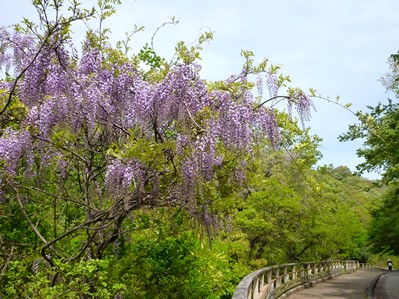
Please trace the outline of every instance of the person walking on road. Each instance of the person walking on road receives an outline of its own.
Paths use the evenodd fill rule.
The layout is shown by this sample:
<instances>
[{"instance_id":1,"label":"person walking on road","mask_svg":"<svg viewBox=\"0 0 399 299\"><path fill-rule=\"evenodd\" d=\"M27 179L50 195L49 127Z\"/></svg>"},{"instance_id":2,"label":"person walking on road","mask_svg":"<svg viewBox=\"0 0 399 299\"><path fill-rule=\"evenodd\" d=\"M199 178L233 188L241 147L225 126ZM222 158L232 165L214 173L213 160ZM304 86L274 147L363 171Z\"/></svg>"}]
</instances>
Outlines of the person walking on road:
<instances>
[{"instance_id":1,"label":"person walking on road","mask_svg":"<svg viewBox=\"0 0 399 299\"><path fill-rule=\"evenodd\" d=\"M388 266L388 270L391 271L392 269L393 264L391 260L389 259L387 263Z\"/></svg>"}]
</instances>

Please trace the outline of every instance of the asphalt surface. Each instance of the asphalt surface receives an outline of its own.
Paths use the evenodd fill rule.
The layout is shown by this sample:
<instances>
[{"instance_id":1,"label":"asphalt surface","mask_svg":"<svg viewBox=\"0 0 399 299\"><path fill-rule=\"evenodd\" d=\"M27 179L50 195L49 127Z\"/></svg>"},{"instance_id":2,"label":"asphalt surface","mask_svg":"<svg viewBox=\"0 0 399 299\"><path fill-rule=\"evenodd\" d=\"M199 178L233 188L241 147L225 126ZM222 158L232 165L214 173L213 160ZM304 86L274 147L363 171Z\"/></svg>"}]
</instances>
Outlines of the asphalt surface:
<instances>
[{"instance_id":1,"label":"asphalt surface","mask_svg":"<svg viewBox=\"0 0 399 299\"><path fill-rule=\"evenodd\" d=\"M322 283L316 284L314 287L302 290L289 296L288 299L335 299L339 298L354 299L361 299L368 298L368 289L370 285L374 284L377 278L384 276L385 270L377 269L364 269L348 274L344 274ZM387 275L385 281L381 282L387 285L387 280L389 285L394 285L393 281L390 276L393 272ZM399 298L399 297L376 297L372 299L388 299ZM383 289L387 288L381 285L379 289ZM396 284L397 290L399 290L399 283ZM376 283L378 287L380 282ZM398 280L399 276L397 276Z\"/></svg>"},{"instance_id":2,"label":"asphalt surface","mask_svg":"<svg viewBox=\"0 0 399 299\"><path fill-rule=\"evenodd\" d=\"M374 293L373 299L399 299L399 270L393 270L391 271L386 271L386 273L380 276L375 288Z\"/></svg>"}]
</instances>

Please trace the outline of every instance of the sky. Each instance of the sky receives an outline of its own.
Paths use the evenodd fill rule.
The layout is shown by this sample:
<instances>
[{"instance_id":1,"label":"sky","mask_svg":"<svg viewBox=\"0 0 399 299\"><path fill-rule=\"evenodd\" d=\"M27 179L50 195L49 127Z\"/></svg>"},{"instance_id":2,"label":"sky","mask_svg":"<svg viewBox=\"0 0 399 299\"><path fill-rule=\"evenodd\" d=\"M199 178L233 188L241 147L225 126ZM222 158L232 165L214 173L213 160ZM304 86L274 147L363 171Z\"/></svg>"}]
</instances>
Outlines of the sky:
<instances>
[{"instance_id":1,"label":"sky","mask_svg":"<svg viewBox=\"0 0 399 299\"><path fill-rule=\"evenodd\" d=\"M389 56L399 50L399 0L331 0L327 1L315 0L245 0L123 0L122 5L117 7L117 13L105 22L104 26L112 30L112 40L123 40L126 32L132 32L135 25L144 26L146 31L137 33L132 36L132 47L135 51L149 41L159 26L175 17L180 23L162 27L154 37L154 48L158 54L168 59L172 58L176 43L182 41L194 45L200 33L209 30L214 31L214 39L203 47L201 63L202 67L201 76L207 80L223 80L234 74L240 73L243 60L240 54L241 50L249 50L254 51L256 62L268 57L270 64L281 65L281 72L285 75L289 75L294 85L306 90L313 88L317 90L317 94L334 99L339 96L341 104L352 103L352 111L367 110L367 106L374 106L380 102L386 102L390 96L379 81L380 77L389 71L387 60ZM363 145L361 141L341 143L336 138L347 131L348 125L356 123L355 116L337 105L315 97L313 100L316 108L307 124L311 129L311 133L323 138L321 149L323 156L318 165L348 166L353 172L357 164L363 161L356 154L356 150ZM23 17L34 18L36 14L29 0L0 0L0 27L20 22ZM372 179L379 178L378 173L370 173L363 176ZM78 36L84 29L83 25L74 29ZM92 4L93 0L81 0L84 6Z\"/></svg>"}]
</instances>

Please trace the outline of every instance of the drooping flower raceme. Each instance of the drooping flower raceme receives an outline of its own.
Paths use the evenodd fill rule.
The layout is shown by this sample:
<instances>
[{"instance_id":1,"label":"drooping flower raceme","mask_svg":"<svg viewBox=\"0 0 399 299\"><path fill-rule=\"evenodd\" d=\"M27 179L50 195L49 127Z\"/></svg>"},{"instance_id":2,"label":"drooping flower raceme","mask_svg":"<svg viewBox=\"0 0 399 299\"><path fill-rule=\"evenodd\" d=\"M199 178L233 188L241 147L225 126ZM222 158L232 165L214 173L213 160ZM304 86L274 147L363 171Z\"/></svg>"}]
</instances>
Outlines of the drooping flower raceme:
<instances>
[{"instance_id":1,"label":"drooping flower raceme","mask_svg":"<svg viewBox=\"0 0 399 299\"><path fill-rule=\"evenodd\" d=\"M0 160L4 161L6 168L7 173L10 175L15 175L17 166L19 160L23 154L26 149L28 148L30 139L29 133L25 131L16 131L12 129L7 128L3 133L3 134L0 138Z\"/></svg>"},{"instance_id":2,"label":"drooping flower raceme","mask_svg":"<svg viewBox=\"0 0 399 299\"><path fill-rule=\"evenodd\" d=\"M271 72L268 72L266 75L266 82L268 89L270 98L276 97L278 94L278 88L279 90L278 83L278 79L276 74Z\"/></svg>"},{"instance_id":3,"label":"drooping flower raceme","mask_svg":"<svg viewBox=\"0 0 399 299\"><path fill-rule=\"evenodd\" d=\"M78 172L86 171L81 175L97 184L102 177L104 188L120 196L139 189L146 194L158 194L168 186L173 189L164 197L181 197L194 196L196 183L213 180L215 172L227 158L223 149L233 152L249 152L255 139L261 135L269 137L273 144L277 144L279 136L274 111L265 107L255 107L253 93L246 88L234 89L210 89L200 75L201 67L195 63L173 65L162 78L148 78L125 59L120 61L108 58L107 54L85 42L81 57L74 52L68 51L65 44L55 42L42 45L32 37L19 32L11 34L2 27L0 33L0 69L13 70L15 79L26 68L24 76L19 79L15 94L27 109L28 113L18 129L6 129L0 132L0 159L5 161L10 173L15 173L20 158L26 153L34 153L37 163L54 159ZM307 119L311 102L305 94L298 94L294 104L303 121ZM276 74L267 73L266 82L271 98L276 96L278 91ZM135 148L135 142L143 140L155 153L143 152ZM3 80L0 87L10 91L12 85ZM260 76L257 82L259 92L263 92L263 81ZM169 174L173 179L173 183L164 182ZM227 86L234 83L234 78L225 81ZM246 75L241 78L244 84L247 79ZM63 169L63 178L67 176Z\"/></svg>"}]
</instances>

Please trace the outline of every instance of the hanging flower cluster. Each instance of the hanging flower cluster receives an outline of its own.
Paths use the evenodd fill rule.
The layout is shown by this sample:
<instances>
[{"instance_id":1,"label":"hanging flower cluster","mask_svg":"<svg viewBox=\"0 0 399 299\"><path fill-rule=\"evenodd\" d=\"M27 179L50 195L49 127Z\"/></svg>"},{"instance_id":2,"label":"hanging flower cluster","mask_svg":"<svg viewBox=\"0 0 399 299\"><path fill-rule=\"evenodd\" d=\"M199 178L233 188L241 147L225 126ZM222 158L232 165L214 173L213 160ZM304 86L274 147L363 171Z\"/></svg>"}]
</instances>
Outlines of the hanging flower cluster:
<instances>
[{"instance_id":1,"label":"hanging flower cluster","mask_svg":"<svg viewBox=\"0 0 399 299\"><path fill-rule=\"evenodd\" d=\"M105 54L86 42L80 57L73 51L67 49L65 44L50 41L44 45L22 32L10 33L4 28L0 28L0 70L7 72L12 71L17 87L4 80L0 81L0 88L6 90L1 96L11 101L16 97L27 107L28 113L18 129L8 128L0 132L0 159L11 173L15 173L20 159L27 152L57 157L63 161L63 173L74 164L64 162L74 158L85 164L85 169L91 169L87 157L101 156L101 168L104 173L104 184L109 191L119 195L138 188L146 192L160 190L161 176L175 168L176 174L180 176L179 183L180 197L194 196L197 182L213 180L215 169L222 167L226 158L223 150L249 152L255 138L261 134L268 137L274 145L279 139L277 120L273 110L263 107L254 108L254 99L250 90L245 88L235 92L209 88L200 75L201 66L195 63L172 65L167 73L161 80L150 80L129 62L111 62ZM151 163L137 156L125 154L124 144L131 139L133 130L136 138L143 138L150 143L159 144L173 141L172 154L165 155L164 161ZM298 94L295 104L302 120L309 116L310 99L303 94ZM266 74L266 83L271 97L276 96L278 91L276 74ZM56 133L64 130L79 137L70 140L57 137ZM120 154L109 154L108 149L118 144ZM258 90L263 91L263 79L257 79ZM243 83L247 80L243 75Z\"/></svg>"}]
</instances>

